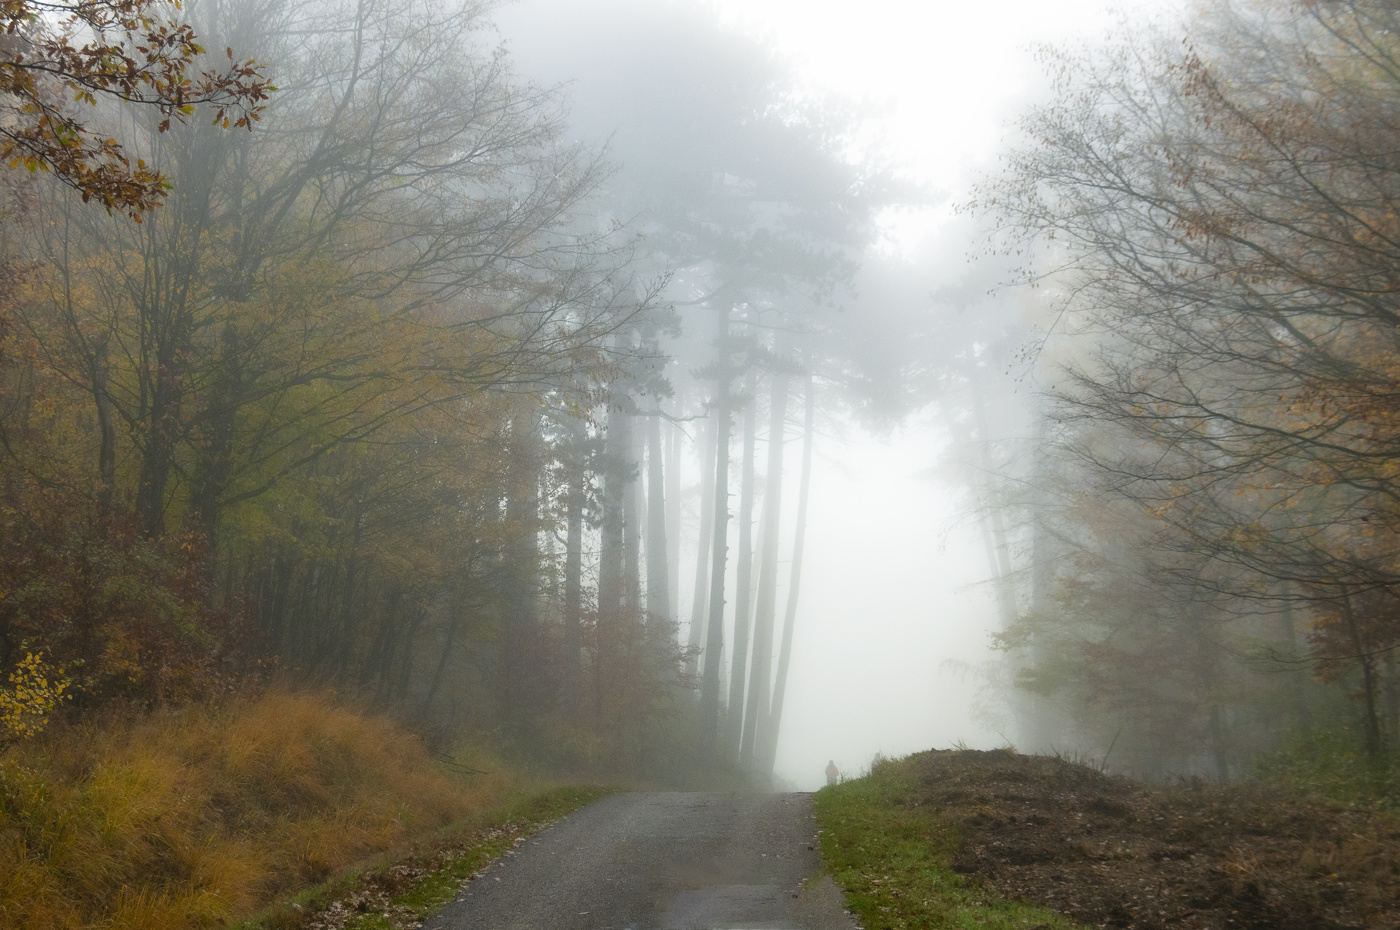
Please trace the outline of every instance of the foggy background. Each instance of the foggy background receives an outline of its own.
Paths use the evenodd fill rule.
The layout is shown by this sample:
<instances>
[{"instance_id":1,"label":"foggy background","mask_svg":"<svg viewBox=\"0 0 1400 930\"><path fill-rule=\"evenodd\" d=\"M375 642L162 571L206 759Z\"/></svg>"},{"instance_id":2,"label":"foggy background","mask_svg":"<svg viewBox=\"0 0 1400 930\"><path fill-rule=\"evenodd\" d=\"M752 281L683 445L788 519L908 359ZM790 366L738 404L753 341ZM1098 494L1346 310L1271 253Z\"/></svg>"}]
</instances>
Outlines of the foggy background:
<instances>
[{"instance_id":1,"label":"foggy background","mask_svg":"<svg viewBox=\"0 0 1400 930\"><path fill-rule=\"evenodd\" d=\"M942 417L925 409L888 429L873 431L851 422L827 424L818 442L799 632L795 636L790 694L775 774L805 791L821 784L827 760L854 775L878 752L893 755L959 743L978 749L1014 743L1014 726L992 679L990 636L998 627L985 554L969 497L938 471L950 452ZM1128 16L1147 16L1159 5L1145 1L1112 5L1094 1L918 4L889 0L861 4L733 0L709 8L732 28L765 42L813 96L831 95L863 106L862 143L883 152L901 172L929 187L932 204L886 211L879 252L916 270L928 301L912 310L921 326L949 309L933 292L962 288L978 294L1002 282L999 269L973 267L977 225L954 216L953 205L967 200L971 180L995 166L997 148L1015 133L1014 119L1024 108L1048 96L1048 84L1035 50L1045 44L1091 42ZM497 14L501 34L523 73L546 84L565 82L574 108L625 148L632 114L609 111L593 69L606 71L606 63L579 61L592 44L578 38L626 31L632 15L627 4L522 0ZM1033 384L1011 345L1001 371L1007 392L1024 400ZM681 604L693 596L690 574L682 571ZM1019 309L983 306L982 310L1020 318ZM665 0L633 0L638 11ZM1007 417L1013 430L1021 426L1015 410Z\"/></svg>"},{"instance_id":2,"label":"foggy background","mask_svg":"<svg viewBox=\"0 0 1400 930\"><path fill-rule=\"evenodd\" d=\"M189 28L213 49L240 49L231 69L195 108L200 118L106 94L67 129L103 170L61 160L73 143L31 126L29 171L0 192L13 223L0 259L0 486L15 516L0 591L39 592L0 604L0 664L39 650L70 666L89 705L199 700L242 678L333 686L413 723L435 747L478 743L527 766L698 785L818 784L827 759L855 774L874 756L956 744L1071 755L1152 780L1189 772L1230 780L1296 740L1361 732L1372 756L1400 729L1400 538L1392 534L1394 367L1376 337L1393 329L1388 74L1349 76L1395 57L1396 14L1383 5L1201 2L952 5L493 0L219 0L191 9Z\"/></svg>"},{"instance_id":3,"label":"foggy background","mask_svg":"<svg viewBox=\"0 0 1400 930\"><path fill-rule=\"evenodd\" d=\"M617 785L717 824L732 810L787 809L804 836L807 805L873 804L875 825L939 794L947 772L1008 786L1037 771L1049 806L961 824L1019 841L972 864L984 876L1064 843L1034 825L1073 817L1084 833L1077 880L1044 898L1106 909L1086 922L1207 919L1264 924L1394 898L1371 830L1394 804L1400 767L1400 7L1386 0L1157 0L961 3L644 0L15 0L0 54L0 343L0 774L17 888L49 888L0 905L74 925L73 887L94 915L184 909L215 922L541 785ZM874 851L828 831L822 845L855 899L982 914L957 881L919 872L937 896L875 880ZM823 784L829 759L860 782L804 800L758 794ZM1293 844L1325 799L1341 805L1301 848ZM1273 802L1275 788L1312 812L1301 821ZM1101 888L1107 859L1136 865ZM108 841L114 811L141 812ZM1018 871L1014 898L1040 886Z\"/></svg>"}]
</instances>

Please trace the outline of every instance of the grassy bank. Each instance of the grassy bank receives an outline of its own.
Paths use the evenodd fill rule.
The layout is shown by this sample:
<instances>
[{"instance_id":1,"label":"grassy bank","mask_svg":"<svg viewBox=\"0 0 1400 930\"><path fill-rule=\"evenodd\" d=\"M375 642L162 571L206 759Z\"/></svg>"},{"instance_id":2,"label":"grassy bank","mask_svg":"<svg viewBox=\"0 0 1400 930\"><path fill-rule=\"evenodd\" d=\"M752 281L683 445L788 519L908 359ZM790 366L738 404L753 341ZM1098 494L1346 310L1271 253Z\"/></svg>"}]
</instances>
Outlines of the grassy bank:
<instances>
[{"instance_id":1,"label":"grassy bank","mask_svg":"<svg viewBox=\"0 0 1400 930\"><path fill-rule=\"evenodd\" d=\"M1075 925L1046 909L1000 898L993 890L952 870L960 840L956 827L932 805L924 803L924 787L916 758L877 763L867 776L822 789L815 800L824 862L836 884L845 892L848 907L866 930L890 930L935 927L1022 930L1069 930Z\"/></svg>"},{"instance_id":2,"label":"grassy bank","mask_svg":"<svg viewBox=\"0 0 1400 930\"><path fill-rule=\"evenodd\" d=\"M1389 812L1393 816L1400 815L1400 751L1394 750L1372 756L1363 751L1352 733L1344 729L1340 732L1328 731L1297 738L1287 749L1259 760L1255 766L1256 777L1284 785L1290 792L1301 796L1322 798L1346 807L1366 807Z\"/></svg>"},{"instance_id":3,"label":"grassy bank","mask_svg":"<svg viewBox=\"0 0 1400 930\"><path fill-rule=\"evenodd\" d=\"M970 751L929 751L875 766L869 776L819 792L816 804L826 863L867 930L902 927L1028 927L1113 926L1200 930L1312 930L1320 928L1400 926L1400 828L1380 796L1368 793L1379 784L1374 773L1347 774L1297 763L1264 778L1222 785L1191 778L1169 785L1139 783L1060 758Z\"/></svg>"},{"instance_id":4,"label":"grassy bank","mask_svg":"<svg viewBox=\"0 0 1400 930\"><path fill-rule=\"evenodd\" d=\"M273 692L220 707L190 707L127 721L57 730L0 758L0 926L37 929L94 927L152 930L218 926L245 917L300 889L316 885L368 859L406 852L416 840L481 823L487 813L539 792L544 787L490 759L458 755L457 761L481 773L470 775L437 763L418 739L387 718L356 713L328 696Z\"/></svg>"}]
</instances>

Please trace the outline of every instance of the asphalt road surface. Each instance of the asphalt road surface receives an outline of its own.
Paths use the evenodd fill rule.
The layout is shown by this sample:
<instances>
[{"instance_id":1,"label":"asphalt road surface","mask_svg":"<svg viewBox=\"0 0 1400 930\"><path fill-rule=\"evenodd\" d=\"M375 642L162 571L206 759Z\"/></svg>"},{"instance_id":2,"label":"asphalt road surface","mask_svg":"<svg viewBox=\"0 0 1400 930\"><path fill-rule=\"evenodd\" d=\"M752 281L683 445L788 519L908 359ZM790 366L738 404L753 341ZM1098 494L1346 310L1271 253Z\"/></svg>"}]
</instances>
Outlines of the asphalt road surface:
<instances>
[{"instance_id":1,"label":"asphalt road surface","mask_svg":"<svg viewBox=\"0 0 1400 930\"><path fill-rule=\"evenodd\" d=\"M615 796L586 807L517 847L464 888L455 902L423 924L425 930L739 930L855 930L856 925L842 907L841 895L827 877L820 876L811 794L644 793Z\"/></svg>"}]
</instances>

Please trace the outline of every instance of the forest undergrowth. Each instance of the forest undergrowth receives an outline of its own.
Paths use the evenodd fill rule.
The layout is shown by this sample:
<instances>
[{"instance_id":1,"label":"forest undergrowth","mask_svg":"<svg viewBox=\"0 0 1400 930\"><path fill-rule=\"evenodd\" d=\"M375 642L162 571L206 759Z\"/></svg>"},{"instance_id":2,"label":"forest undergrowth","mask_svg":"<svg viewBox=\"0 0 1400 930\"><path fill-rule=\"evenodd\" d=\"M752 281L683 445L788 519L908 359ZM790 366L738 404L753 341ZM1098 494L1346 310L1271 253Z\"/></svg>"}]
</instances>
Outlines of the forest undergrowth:
<instances>
[{"instance_id":1,"label":"forest undergrowth","mask_svg":"<svg viewBox=\"0 0 1400 930\"><path fill-rule=\"evenodd\" d=\"M454 765L442 765L421 739L387 717L358 712L329 693L271 691L232 700L224 706L193 705L120 719L90 720L52 730L0 757L0 926L41 930L96 927L151 930L220 926L248 917L273 902L386 858L403 856L425 843L437 850L489 827L529 821L509 812L548 792L551 786L480 751L460 747L452 753ZM556 814L588 799L576 791L544 805Z\"/></svg>"},{"instance_id":2,"label":"forest undergrowth","mask_svg":"<svg viewBox=\"0 0 1400 930\"><path fill-rule=\"evenodd\" d=\"M875 764L868 775L824 790L816 797L825 861L866 930L927 926L1068 928L1077 926L1183 930L1400 928L1400 827L1391 804L1313 761L1311 769L1299 763L1300 753L1278 759L1251 781L1219 785L1192 779L1171 785L1147 785L1059 758L1002 752L933 751Z\"/></svg>"}]
</instances>

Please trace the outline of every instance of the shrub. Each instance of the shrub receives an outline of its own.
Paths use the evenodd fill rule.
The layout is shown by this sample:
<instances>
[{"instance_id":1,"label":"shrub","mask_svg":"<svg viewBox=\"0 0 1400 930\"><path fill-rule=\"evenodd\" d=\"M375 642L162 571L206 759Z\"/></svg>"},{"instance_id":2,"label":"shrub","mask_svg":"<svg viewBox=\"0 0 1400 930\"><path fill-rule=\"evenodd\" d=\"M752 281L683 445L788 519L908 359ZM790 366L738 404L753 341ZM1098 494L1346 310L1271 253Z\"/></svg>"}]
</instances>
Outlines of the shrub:
<instances>
[{"instance_id":1,"label":"shrub","mask_svg":"<svg viewBox=\"0 0 1400 930\"><path fill-rule=\"evenodd\" d=\"M50 714L65 697L70 684L60 668L54 668L43 661L43 654L28 653L9 676L9 689L0 689L0 749L35 736L46 727Z\"/></svg>"},{"instance_id":2,"label":"shrub","mask_svg":"<svg viewBox=\"0 0 1400 930\"><path fill-rule=\"evenodd\" d=\"M317 882L363 859L403 848L417 835L440 828L499 802L512 787L497 765L473 760L473 768L496 771L469 781L444 773L418 738L385 717L360 714L336 702L332 695L274 692L237 700L225 707L195 706L159 711L136 718L56 727L39 739L15 748L0 764L0 925L45 930L62 927L146 928L215 926L249 913L291 889Z\"/></svg>"}]
</instances>

